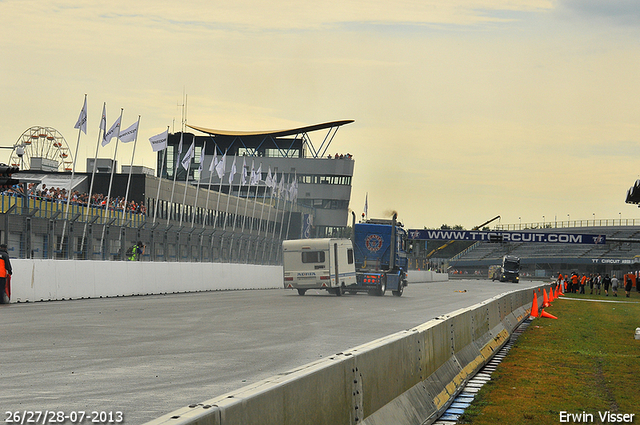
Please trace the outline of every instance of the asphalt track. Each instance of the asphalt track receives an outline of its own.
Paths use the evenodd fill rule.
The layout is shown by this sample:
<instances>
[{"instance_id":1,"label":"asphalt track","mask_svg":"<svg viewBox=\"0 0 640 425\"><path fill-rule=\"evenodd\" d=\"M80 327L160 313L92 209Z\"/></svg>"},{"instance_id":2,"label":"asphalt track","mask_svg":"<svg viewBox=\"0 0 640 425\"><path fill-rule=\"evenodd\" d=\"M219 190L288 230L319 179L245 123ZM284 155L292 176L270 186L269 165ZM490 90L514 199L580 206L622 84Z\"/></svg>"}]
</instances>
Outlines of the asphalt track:
<instances>
[{"instance_id":1,"label":"asphalt track","mask_svg":"<svg viewBox=\"0 0 640 425\"><path fill-rule=\"evenodd\" d=\"M537 285L528 281L517 284L492 282L485 280L454 280L446 282L411 284L400 299L388 293L384 298L359 294L340 297L311 289L304 297L291 290L230 291L13 304L0 306L0 410L6 423L9 411L86 411L123 412L126 424L140 424L192 403L198 403L257 381L427 321L433 318L477 303L502 293Z\"/></svg>"}]
</instances>

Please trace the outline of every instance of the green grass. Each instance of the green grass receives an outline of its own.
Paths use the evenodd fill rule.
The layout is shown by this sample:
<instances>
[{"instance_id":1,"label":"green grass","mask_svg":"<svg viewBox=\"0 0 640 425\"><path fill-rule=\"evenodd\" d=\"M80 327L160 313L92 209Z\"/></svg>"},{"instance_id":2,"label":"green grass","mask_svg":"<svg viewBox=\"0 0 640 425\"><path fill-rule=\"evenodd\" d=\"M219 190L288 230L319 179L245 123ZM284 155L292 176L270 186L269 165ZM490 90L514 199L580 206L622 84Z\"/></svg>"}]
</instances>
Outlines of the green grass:
<instances>
[{"instance_id":1,"label":"green grass","mask_svg":"<svg viewBox=\"0 0 640 425\"><path fill-rule=\"evenodd\" d=\"M623 291L618 291L618 297L574 294L567 294L565 299L556 299L546 311L559 319L536 318L518 339L506 357L492 376L492 380L483 387L461 419L460 423L471 424L559 424L561 411L578 414L584 412L593 414L595 423L600 423L598 412L636 414L633 423L640 423L640 341L634 338L635 329L640 326L640 295L634 290L630 298L626 298ZM625 303L583 301L588 299L602 301L620 301Z\"/></svg>"}]
</instances>

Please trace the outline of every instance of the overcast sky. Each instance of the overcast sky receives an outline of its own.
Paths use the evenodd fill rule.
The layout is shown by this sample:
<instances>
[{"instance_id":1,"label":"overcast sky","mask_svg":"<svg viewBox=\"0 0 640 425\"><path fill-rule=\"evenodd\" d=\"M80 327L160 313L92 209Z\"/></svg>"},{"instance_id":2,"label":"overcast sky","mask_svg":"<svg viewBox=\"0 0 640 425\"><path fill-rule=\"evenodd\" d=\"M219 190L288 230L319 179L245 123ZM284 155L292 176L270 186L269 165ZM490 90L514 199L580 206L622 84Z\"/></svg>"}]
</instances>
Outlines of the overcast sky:
<instances>
[{"instance_id":1,"label":"overcast sky","mask_svg":"<svg viewBox=\"0 0 640 425\"><path fill-rule=\"evenodd\" d=\"M102 106L106 101L109 126L124 108L123 129L142 116L135 163L155 168L155 156L146 140L170 126L180 129L182 94L188 95L187 119L190 124L224 130L271 130L345 119L356 120L340 129L329 150L354 155L355 163L351 208L360 214L368 191L369 217L382 217L394 209L409 228L459 224L470 228L500 214L502 224L586 219L640 219L639 208L624 203L627 190L640 175L640 2L633 0L514 0L322 1L318 2L185 0L90 1L0 0L0 146L10 146L31 126L55 127L74 150L78 134L74 127L86 92L89 111L88 135L81 136L77 170L85 171L86 157L94 155ZM130 162L131 145L119 145L118 162ZM100 151L99 157L112 157L113 143ZM8 162L10 150L1 149L0 162ZM325 133L310 133L312 140L322 141Z\"/></svg>"}]
</instances>

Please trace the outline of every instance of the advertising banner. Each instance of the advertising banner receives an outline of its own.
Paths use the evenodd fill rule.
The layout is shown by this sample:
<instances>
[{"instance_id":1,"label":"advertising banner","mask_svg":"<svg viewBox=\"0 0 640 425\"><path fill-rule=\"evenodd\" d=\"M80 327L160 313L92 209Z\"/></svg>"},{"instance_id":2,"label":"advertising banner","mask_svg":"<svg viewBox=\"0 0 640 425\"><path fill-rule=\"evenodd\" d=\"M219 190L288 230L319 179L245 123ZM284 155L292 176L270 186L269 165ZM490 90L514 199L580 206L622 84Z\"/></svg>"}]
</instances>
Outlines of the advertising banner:
<instances>
[{"instance_id":1,"label":"advertising banner","mask_svg":"<svg viewBox=\"0 0 640 425\"><path fill-rule=\"evenodd\" d=\"M593 244L606 244L606 235L564 233L536 231L477 231L455 230L422 230L410 229L408 232L408 238L414 240L435 240L474 241L497 242L521 242L544 243Z\"/></svg>"}]
</instances>

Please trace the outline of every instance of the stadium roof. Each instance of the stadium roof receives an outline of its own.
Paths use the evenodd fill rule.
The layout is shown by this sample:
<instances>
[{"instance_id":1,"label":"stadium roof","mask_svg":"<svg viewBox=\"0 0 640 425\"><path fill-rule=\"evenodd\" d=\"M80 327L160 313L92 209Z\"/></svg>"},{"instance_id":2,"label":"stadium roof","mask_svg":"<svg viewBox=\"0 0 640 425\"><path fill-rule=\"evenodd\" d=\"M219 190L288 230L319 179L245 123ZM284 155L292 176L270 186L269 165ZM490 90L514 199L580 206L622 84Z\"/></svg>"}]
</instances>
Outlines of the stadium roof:
<instances>
[{"instance_id":1,"label":"stadium roof","mask_svg":"<svg viewBox=\"0 0 640 425\"><path fill-rule=\"evenodd\" d=\"M343 120L339 121L334 121L307 126L295 128L279 130L257 131L234 131L218 130L192 125L186 125L193 129L213 136L230 137L249 137L253 136L258 137L262 137L266 136L277 137L291 136L318 130L330 129L354 122L354 120Z\"/></svg>"}]
</instances>

